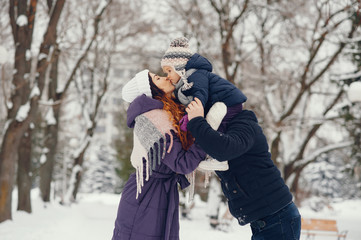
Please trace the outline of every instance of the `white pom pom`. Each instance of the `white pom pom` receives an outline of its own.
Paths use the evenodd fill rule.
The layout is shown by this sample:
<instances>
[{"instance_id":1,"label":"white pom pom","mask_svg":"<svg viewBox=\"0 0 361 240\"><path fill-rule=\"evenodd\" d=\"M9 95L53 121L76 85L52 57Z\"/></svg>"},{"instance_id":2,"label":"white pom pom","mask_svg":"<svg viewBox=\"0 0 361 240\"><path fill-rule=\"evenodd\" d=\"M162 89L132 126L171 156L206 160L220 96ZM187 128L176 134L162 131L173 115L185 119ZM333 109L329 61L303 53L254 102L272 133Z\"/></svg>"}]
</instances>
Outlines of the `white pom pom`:
<instances>
[{"instance_id":1,"label":"white pom pom","mask_svg":"<svg viewBox=\"0 0 361 240\"><path fill-rule=\"evenodd\" d=\"M180 38L177 38L171 41L173 42L170 43L170 47L181 47L188 48L189 46L189 40L187 38L183 37L178 37Z\"/></svg>"}]
</instances>

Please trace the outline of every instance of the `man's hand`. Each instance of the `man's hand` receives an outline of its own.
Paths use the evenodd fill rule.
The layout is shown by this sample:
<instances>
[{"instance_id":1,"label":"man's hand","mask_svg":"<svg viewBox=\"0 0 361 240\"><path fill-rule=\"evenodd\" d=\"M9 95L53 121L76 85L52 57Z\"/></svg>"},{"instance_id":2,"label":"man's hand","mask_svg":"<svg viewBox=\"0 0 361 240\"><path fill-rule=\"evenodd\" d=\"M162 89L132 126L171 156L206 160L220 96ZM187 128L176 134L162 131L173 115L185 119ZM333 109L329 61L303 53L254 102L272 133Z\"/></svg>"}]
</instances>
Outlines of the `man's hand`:
<instances>
[{"instance_id":1,"label":"man's hand","mask_svg":"<svg viewBox=\"0 0 361 240\"><path fill-rule=\"evenodd\" d=\"M189 121L194 118L199 116L204 117L204 109L202 103L199 99L195 97L195 99L190 103L188 105L186 109L187 114L188 112L188 117Z\"/></svg>"}]
</instances>

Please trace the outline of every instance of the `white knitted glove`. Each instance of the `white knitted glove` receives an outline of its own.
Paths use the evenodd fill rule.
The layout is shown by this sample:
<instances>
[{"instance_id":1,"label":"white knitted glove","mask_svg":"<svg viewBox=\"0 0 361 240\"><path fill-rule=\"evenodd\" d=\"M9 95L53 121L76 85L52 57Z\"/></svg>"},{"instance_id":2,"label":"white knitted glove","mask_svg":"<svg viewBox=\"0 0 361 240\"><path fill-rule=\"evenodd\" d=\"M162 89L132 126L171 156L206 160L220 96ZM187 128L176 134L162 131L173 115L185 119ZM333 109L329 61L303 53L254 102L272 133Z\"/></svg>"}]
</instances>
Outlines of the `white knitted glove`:
<instances>
[{"instance_id":1,"label":"white knitted glove","mask_svg":"<svg viewBox=\"0 0 361 240\"><path fill-rule=\"evenodd\" d=\"M223 119L227 112L227 106L222 102L217 102L211 107L206 117L206 119L209 124L214 130L218 129ZM208 155L207 155L205 160L200 163L197 169L204 172L209 171L224 171L228 170L228 161L226 161L220 162Z\"/></svg>"},{"instance_id":2,"label":"white knitted glove","mask_svg":"<svg viewBox=\"0 0 361 240\"><path fill-rule=\"evenodd\" d=\"M211 127L215 130L217 130L219 127L221 123L227 112L227 106L222 102L215 102L217 103L213 104L206 116L206 120Z\"/></svg>"},{"instance_id":3,"label":"white knitted glove","mask_svg":"<svg viewBox=\"0 0 361 240\"><path fill-rule=\"evenodd\" d=\"M208 155L207 155L205 160L200 163L197 169L204 172L205 171L224 171L228 170L229 166L228 165L228 161L225 161L221 162L215 159Z\"/></svg>"}]
</instances>

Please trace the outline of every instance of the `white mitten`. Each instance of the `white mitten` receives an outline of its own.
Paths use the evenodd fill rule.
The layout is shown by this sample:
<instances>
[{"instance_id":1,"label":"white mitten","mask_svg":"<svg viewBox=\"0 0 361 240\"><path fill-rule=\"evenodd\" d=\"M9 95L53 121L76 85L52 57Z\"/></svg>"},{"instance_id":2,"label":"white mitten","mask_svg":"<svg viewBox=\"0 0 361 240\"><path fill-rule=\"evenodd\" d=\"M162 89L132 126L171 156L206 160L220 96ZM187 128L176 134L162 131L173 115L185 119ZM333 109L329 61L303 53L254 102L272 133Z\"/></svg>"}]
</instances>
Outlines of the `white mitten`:
<instances>
[{"instance_id":1,"label":"white mitten","mask_svg":"<svg viewBox=\"0 0 361 240\"><path fill-rule=\"evenodd\" d=\"M227 106L222 102L217 102L211 107L206 117L206 119L209 124L214 130L218 129L223 119L227 112ZM220 162L208 155L207 155L205 160L200 163L197 169L204 172L211 171L224 171L228 170L228 162L226 161Z\"/></svg>"},{"instance_id":2,"label":"white mitten","mask_svg":"<svg viewBox=\"0 0 361 240\"><path fill-rule=\"evenodd\" d=\"M229 166L228 165L228 161L226 161L220 162L208 155L207 155L205 160L200 162L199 167L198 165L198 170L203 171L224 171L228 170Z\"/></svg>"},{"instance_id":3,"label":"white mitten","mask_svg":"<svg viewBox=\"0 0 361 240\"><path fill-rule=\"evenodd\" d=\"M217 130L219 127L221 123L227 112L227 106L222 102L215 102L217 103L213 104L206 116L206 119L210 126L215 130Z\"/></svg>"}]
</instances>

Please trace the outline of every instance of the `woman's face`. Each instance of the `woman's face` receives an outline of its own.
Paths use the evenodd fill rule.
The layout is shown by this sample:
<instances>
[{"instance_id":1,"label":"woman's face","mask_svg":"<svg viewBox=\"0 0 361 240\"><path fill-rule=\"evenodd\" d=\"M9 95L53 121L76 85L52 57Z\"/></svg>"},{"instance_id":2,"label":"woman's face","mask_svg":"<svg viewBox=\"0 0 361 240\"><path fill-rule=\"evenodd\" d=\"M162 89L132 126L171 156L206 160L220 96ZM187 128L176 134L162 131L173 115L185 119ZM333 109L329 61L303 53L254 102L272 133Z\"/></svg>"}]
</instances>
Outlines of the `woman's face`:
<instances>
[{"instance_id":1,"label":"woman's face","mask_svg":"<svg viewBox=\"0 0 361 240\"><path fill-rule=\"evenodd\" d=\"M161 77L153 73L149 72L150 75L154 84L160 89L164 91L166 95L170 97L175 89L175 85L174 87L172 83L167 77Z\"/></svg>"},{"instance_id":2,"label":"woman's face","mask_svg":"<svg viewBox=\"0 0 361 240\"><path fill-rule=\"evenodd\" d=\"M170 79L173 84L179 83L177 82L180 80L180 76L176 73L173 67L168 66L164 66L163 68L163 72L167 74L168 78L169 79Z\"/></svg>"}]
</instances>

